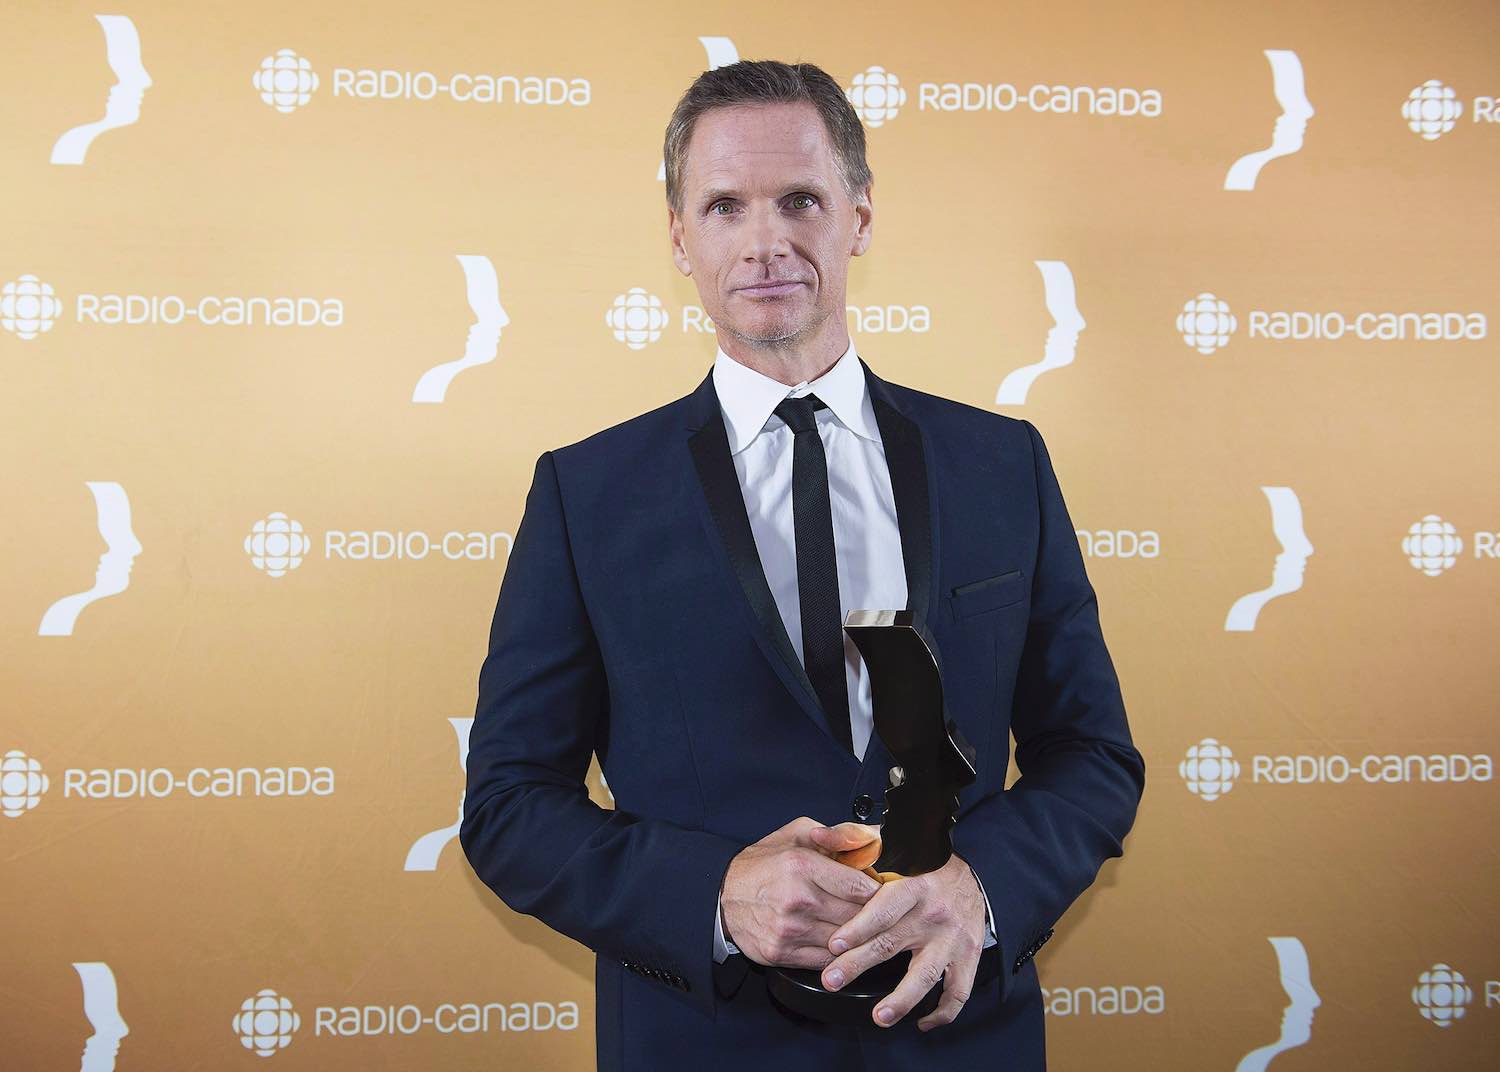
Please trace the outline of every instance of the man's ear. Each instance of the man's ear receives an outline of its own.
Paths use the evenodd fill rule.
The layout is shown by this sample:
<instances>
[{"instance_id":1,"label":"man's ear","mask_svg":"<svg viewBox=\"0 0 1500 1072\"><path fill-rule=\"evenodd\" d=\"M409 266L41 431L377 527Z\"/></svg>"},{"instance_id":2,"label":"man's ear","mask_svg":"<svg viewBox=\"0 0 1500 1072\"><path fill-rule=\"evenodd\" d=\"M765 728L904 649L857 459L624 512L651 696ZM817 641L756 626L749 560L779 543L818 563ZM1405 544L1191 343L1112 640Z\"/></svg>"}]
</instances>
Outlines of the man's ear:
<instances>
[{"instance_id":1,"label":"man's ear","mask_svg":"<svg viewBox=\"0 0 1500 1072\"><path fill-rule=\"evenodd\" d=\"M861 199L854 204L857 226L850 252L854 256L863 255L869 248L872 238L873 208L872 194L873 182L864 187Z\"/></svg>"},{"instance_id":2,"label":"man's ear","mask_svg":"<svg viewBox=\"0 0 1500 1072\"><path fill-rule=\"evenodd\" d=\"M681 273L685 276L691 276L692 272L691 264L682 242L683 226L680 217L669 207L668 211L669 221L669 239L671 246L672 259Z\"/></svg>"}]
</instances>

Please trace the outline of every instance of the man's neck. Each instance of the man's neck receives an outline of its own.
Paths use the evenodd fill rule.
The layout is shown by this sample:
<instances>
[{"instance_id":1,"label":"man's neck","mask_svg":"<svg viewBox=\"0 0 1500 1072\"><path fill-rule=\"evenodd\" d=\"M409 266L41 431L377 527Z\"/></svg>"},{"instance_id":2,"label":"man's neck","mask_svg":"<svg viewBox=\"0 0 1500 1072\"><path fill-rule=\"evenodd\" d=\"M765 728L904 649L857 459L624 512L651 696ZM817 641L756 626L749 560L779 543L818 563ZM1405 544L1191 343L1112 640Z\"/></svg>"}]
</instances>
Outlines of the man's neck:
<instances>
[{"instance_id":1,"label":"man's neck","mask_svg":"<svg viewBox=\"0 0 1500 1072\"><path fill-rule=\"evenodd\" d=\"M819 340L814 344L793 350L751 345L738 338L729 336L721 331L718 335L718 344L727 356L761 374L789 386L812 381L826 373L839 361L850 345L847 330L838 338Z\"/></svg>"}]
</instances>

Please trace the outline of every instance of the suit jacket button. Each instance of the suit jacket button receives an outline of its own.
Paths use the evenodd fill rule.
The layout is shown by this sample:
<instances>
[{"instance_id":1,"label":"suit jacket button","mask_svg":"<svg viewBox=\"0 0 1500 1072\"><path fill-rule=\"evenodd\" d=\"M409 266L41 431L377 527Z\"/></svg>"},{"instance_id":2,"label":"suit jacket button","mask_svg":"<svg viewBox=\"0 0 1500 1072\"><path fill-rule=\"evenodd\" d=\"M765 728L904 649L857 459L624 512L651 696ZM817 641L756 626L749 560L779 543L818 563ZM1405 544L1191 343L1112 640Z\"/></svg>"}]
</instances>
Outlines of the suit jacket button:
<instances>
[{"instance_id":1,"label":"suit jacket button","mask_svg":"<svg viewBox=\"0 0 1500 1072\"><path fill-rule=\"evenodd\" d=\"M853 817L858 821L864 822L870 818L874 810L873 799L867 794L861 794L853 801L852 808Z\"/></svg>"}]
</instances>

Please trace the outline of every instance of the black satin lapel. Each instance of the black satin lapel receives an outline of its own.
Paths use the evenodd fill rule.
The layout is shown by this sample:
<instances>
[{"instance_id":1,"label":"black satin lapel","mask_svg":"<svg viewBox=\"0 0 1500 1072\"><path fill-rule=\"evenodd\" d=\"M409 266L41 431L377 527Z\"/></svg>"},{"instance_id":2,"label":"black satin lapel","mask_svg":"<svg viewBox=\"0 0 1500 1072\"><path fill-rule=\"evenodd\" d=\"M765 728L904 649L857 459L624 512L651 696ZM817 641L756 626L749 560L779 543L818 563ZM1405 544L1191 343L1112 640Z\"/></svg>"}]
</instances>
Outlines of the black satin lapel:
<instances>
[{"instance_id":1,"label":"black satin lapel","mask_svg":"<svg viewBox=\"0 0 1500 1072\"><path fill-rule=\"evenodd\" d=\"M920 432L915 423L882 398L873 398L875 414L880 431L891 481L908 591L908 606L918 622L926 624L933 596L933 516L926 458Z\"/></svg>"},{"instance_id":2,"label":"black satin lapel","mask_svg":"<svg viewBox=\"0 0 1500 1072\"><path fill-rule=\"evenodd\" d=\"M717 536L759 627L755 629L756 639L782 681L808 715L833 740L815 692L792 645L765 578L732 459L722 416L715 408L701 428L690 436L688 443Z\"/></svg>"}]
</instances>

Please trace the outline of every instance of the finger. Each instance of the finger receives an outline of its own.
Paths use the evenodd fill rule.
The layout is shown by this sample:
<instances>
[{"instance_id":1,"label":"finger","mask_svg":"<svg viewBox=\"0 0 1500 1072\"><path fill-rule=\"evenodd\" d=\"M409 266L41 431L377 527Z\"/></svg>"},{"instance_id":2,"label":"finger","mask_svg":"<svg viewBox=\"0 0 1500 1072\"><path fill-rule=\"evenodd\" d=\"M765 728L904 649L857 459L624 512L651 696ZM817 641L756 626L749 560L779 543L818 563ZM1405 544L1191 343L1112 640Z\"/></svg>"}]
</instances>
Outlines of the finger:
<instances>
[{"instance_id":1,"label":"finger","mask_svg":"<svg viewBox=\"0 0 1500 1072\"><path fill-rule=\"evenodd\" d=\"M864 907L863 903L847 901L815 888L809 893L810 903L801 911L805 917L827 926L828 932L823 938L823 947L827 948L834 932L846 924Z\"/></svg>"},{"instance_id":2,"label":"finger","mask_svg":"<svg viewBox=\"0 0 1500 1072\"><path fill-rule=\"evenodd\" d=\"M833 959L826 947L828 937L834 929L831 925L817 921L799 920L794 922L785 922L772 930L768 936L769 941L760 943L760 950L765 956L765 963L781 966L820 970Z\"/></svg>"},{"instance_id":3,"label":"finger","mask_svg":"<svg viewBox=\"0 0 1500 1072\"><path fill-rule=\"evenodd\" d=\"M962 957L955 961L950 961L944 974L944 988L942 997L936 1009L918 1021L917 1027L924 1032L953 1022L971 995L977 971L979 956L977 951L970 956Z\"/></svg>"},{"instance_id":4,"label":"finger","mask_svg":"<svg viewBox=\"0 0 1500 1072\"><path fill-rule=\"evenodd\" d=\"M879 859L882 849L882 841L877 838L865 845L836 853L834 859L841 864L859 870L866 871ZM878 874L873 876L879 880Z\"/></svg>"},{"instance_id":5,"label":"finger","mask_svg":"<svg viewBox=\"0 0 1500 1072\"><path fill-rule=\"evenodd\" d=\"M801 968L816 971L822 970L833 958L825 948L808 946L794 948L772 962L772 966L794 968Z\"/></svg>"},{"instance_id":6,"label":"finger","mask_svg":"<svg viewBox=\"0 0 1500 1072\"><path fill-rule=\"evenodd\" d=\"M830 951L840 954L869 942L879 934L892 928L918 901L921 892L918 884L912 880L900 880L878 886L875 894L868 898L860 912L837 932L830 944ZM853 872L867 879L863 872Z\"/></svg>"},{"instance_id":7,"label":"finger","mask_svg":"<svg viewBox=\"0 0 1500 1072\"><path fill-rule=\"evenodd\" d=\"M829 894L844 901L865 905L882 887L880 883L862 871L846 866L815 852L808 852L801 862L803 873L816 887Z\"/></svg>"},{"instance_id":8,"label":"finger","mask_svg":"<svg viewBox=\"0 0 1500 1072\"><path fill-rule=\"evenodd\" d=\"M811 831L824 829L823 825L808 816L800 816L768 835L763 840L770 843L789 842L799 844L808 844Z\"/></svg>"},{"instance_id":9,"label":"finger","mask_svg":"<svg viewBox=\"0 0 1500 1072\"><path fill-rule=\"evenodd\" d=\"M906 974L890 995L878 1002L872 1014L872 1018L878 1026L891 1026L907 1014L942 978L946 957L933 947L925 947L914 954Z\"/></svg>"},{"instance_id":10,"label":"finger","mask_svg":"<svg viewBox=\"0 0 1500 1072\"><path fill-rule=\"evenodd\" d=\"M753 920L753 926L747 927L745 933L729 937L744 951L753 950L757 963L822 969L834 958L826 946L837 924L815 919L813 901L810 895L804 895L795 909L779 909Z\"/></svg>"},{"instance_id":11,"label":"finger","mask_svg":"<svg viewBox=\"0 0 1500 1072\"><path fill-rule=\"evenodd\" d=\"M880 827L852 822L846 822L830 827L819 827L808 830L809 841L816 847L829 852L847 851L865 846L880 839Z\"/></svg>"},{"instance_id":12,"label":"finger","mask_svg":"<svg viewBox=\"0 0 1500 1072\"><path fill-rule=\"evenodd\" d=\"M904 919L894 926L878 934L868 942L836 956L823 970L822 979L824 987L830 990L840 989L868 970L905 950L914 948L917 944L913 936L915 932Z\"/></svg>"}]
</instances>

